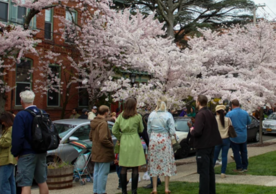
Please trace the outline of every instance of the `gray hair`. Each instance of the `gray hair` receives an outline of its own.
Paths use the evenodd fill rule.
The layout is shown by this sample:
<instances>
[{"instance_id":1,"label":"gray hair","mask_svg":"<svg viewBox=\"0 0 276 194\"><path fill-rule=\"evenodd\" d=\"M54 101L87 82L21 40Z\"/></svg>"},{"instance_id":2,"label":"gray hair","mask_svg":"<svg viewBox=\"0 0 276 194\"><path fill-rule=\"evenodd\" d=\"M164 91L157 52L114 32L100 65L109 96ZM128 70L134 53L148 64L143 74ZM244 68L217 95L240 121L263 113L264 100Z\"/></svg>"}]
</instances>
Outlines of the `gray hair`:
<instances>
[{"instance_id":1,"label":"gray hair","mask_svg":"<svg viewBox=\"0 0 276 194\"><path fill-rule=\"evenodd\" d=\"M21 100L26 104L32 104L34 101L35 95L33 91L26 90L26 91L21 92L20 95Z\"/></svg>"}]
</instances>

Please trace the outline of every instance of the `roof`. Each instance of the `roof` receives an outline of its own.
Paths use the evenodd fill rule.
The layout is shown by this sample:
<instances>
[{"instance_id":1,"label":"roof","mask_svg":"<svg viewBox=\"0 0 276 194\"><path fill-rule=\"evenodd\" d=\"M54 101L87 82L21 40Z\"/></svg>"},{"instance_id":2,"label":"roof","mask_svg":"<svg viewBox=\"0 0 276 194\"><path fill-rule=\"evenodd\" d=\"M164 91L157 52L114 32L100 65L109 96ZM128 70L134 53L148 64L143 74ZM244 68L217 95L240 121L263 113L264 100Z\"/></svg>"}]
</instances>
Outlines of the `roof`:
<instances>
[{"instance_id":1,"label":"roof","mask_svg":"<svg viewBox=\"0 0 276 194\"><path fill-rule=\"evenodd\" d=\"M64 124L73 125L88 124L91 122L89 119L60 119L62 120L57 120L53 121L53 123ZM108 124L112 125L115 123L108 121Z\"/></svg>"}]
</instances>

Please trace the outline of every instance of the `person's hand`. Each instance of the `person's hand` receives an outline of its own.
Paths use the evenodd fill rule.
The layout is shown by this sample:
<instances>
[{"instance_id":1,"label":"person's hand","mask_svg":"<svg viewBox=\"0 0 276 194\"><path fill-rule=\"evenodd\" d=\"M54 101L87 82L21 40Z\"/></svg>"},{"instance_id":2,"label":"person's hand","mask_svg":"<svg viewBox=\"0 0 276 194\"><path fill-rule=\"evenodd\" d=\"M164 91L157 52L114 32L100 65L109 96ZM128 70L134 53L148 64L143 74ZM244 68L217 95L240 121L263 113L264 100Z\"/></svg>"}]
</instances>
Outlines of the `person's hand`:
<instances>
[{"instance_id":1,"label":"person's hand","mask_svg":"<svg viewBox=\"0 0 276 194\"><path fill-rule=\"evenodd\" d=\"M18 157L15 157L16 161L18 161Z\"/></svg>"},{"instance_id":2,"label":"person's hand","mask_svg":"<svg viewBox=\"0 0 276 194\"><path fill-rule=\"evenodd\" d=\"M118 160L116 158L114 161L114 164L117 164L118 162Z\"/></svg>"},{"instance_id":3,"label":"person's hand","mask_svg":"<svg viewBox=\"0 0 276 194\"><path fill-rule=\"evenodd\" d=\"M120 141L118 141L118 146L120 146Z\"/></svg>"},{"instance_id":4,"label":"person's hand","mask_svg":"<svg viewBox=\"0 0 276 194\"><path fill-rule=\"evenodd\" d=\"M189 122L187 122L187 124L189 127L190 129L192 126L193 125Z\"/></svg>"},{"instance_id":5,"label":"person's hand","mask_svg":"<svg viewBox=\"0 0 276 194\"><path fill-rule=\"evenodd\" d=\"M195 129L194 128L195 127L190 128L190 132L191 132Z\"/></svg>"}]
</instances>

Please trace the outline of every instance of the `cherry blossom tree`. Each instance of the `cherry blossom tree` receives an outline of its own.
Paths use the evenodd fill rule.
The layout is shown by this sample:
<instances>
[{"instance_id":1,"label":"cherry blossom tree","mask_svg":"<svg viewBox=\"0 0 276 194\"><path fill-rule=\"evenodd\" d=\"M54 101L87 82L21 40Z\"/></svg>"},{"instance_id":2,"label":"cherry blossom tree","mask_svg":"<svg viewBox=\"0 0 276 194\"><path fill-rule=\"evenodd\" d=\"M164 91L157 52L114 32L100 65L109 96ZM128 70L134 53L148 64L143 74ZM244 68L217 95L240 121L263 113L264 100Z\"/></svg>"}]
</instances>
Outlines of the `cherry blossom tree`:
<instances>
[{"instance_id":1,"label":"cherry blossom tree","mask_svg":"<svg viewBox=\"0 0 276 194\"><path fill-rule=\"evenodd\" d=\"M0 22L0 40L1 44L0 51L0 107L4 111L5 103L5 93L8 92L16 86L12 86L5 82L5 77L9 71L15 71L15 64L20 62L20 60L25 54L30 53L36 54L37 53L34 46L40 42L39 40L34 40L32 35L36 34L36 31L27 30L23 30L21 26L14 26L6 25Z\"/></svg>"},{"instance_id":2,"label":"cherry blossom tree","mask_svg":"<svg viewBox=\"0 0 276 194\"><path fill-rule=\"evenodd\" d=\"M217 97L228 100L239 99L242 105L246 110L250 111L258 106L262 106L267 102L271 103L274 102L276 89L275 77L276 69L276 34L274 30L274 25L268 22L262 21L257 25L249 24L245 26L237 25L219 32L213 32L210 30L201 30L203 37L194 38L189 41L190 48L191 48L190 52L195 52L202 58L203 65L206 70L202 72L202 81L195 93L205 90L207 91L203 93L211 97Z\"/></svg>"}]
</instances>

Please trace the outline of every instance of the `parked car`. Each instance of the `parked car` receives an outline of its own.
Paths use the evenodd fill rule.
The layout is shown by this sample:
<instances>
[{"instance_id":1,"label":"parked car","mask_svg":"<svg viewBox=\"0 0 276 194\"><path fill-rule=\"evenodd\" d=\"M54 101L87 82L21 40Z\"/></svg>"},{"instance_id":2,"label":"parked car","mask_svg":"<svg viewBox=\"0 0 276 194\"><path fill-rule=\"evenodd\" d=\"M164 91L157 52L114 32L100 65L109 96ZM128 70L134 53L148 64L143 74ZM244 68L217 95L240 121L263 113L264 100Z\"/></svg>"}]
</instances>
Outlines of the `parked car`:
<instances>
[{"instance_id":1,"label":"parked car","mask_svg":"<svg viewBox=\"0 0 276 194\"><path fill-rule=\"evenodd\" d=\"M81 140L87 143L93 143L89 140L90 126L90 120L82 119L61 119L63 120L59 120L53 121L54 124L59 133L61 139L59 147L55 150L48 151L47 154L47 162L51 162L56 158L59 160L64 161L70 163L74 163L75 160L78 156L79 155L76 149L71 145L68 143L71 141ZM114 123L112 122L108 122L108 126L111 131L112 128ZM112 134L112 139L115 146L117 140Z\"/></svg>"},{"instance_id":2,"label":"parked car","mask_svg":"<svg viewBox=\"0 0 276 194\"><path fill-rule=\"evenodd\" d=\"M274 113L270 115L269 114L268 118L263 121L263 123L262 130L264 134L276 134L276 113Z\"/></svg>"}]
</instances>

